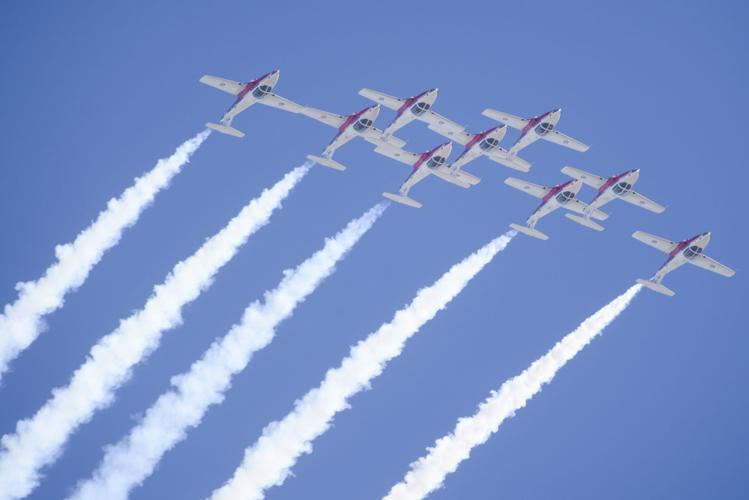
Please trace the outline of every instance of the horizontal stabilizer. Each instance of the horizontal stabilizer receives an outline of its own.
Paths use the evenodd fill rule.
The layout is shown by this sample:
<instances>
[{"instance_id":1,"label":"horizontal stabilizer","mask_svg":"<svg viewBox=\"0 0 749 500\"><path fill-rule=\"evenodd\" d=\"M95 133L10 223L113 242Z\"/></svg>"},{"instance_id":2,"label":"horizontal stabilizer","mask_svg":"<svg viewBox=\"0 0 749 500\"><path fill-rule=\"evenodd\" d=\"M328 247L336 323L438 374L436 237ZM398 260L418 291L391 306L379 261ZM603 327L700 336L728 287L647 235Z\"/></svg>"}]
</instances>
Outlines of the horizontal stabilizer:
<instances>
[{"instance_id":1,"label":"horizontal stabilizer","mask_svg":"<svg viewBox=\"0 0 749 500\"><path fill-rule=\"evenodd\" d=\"M650 289L654 291L670 297L674 296L675 292L661 284L650 280L641 279L637 279L637 283Z\"/></svg>"},{"instance_id":2,"label":"horizontal stabilizer","mask_svg":"<svg viewBox=\"0 0 749 500\"><path fill-rule=\"evenodd\" d=\"M533 228L528 227L523 225L515 224L510 224L511 228L528 236L536 238L542 240L548 240L549 237L545 234Z\"/></svg>"},{"instance_id":3,"label":"horizontal stabilizer","mask_svg":"<svg viewBox=\"0 0 749 500\"><path fill-rule=\"evenodd\" d=\"M346 170L345 166L329 158L322 157L314 155L307 155L307 159L311 160L318 164L337 170L342 171Z\"/></svg>"},{"instance_id":4,"label":"horizontal stabilizer","mask_svg":"<svg viewBox=\"0 0 749 500\"><path fill-rule=\"evenodd\" d=\"M568 213L564 216L577 223L594 230L599 231L603 231L604 227L597 223L586 217L574 214Z\"/></svg>"},{"instance_id":5,"label":"horizontal stabilizer","mask_svg":"<svg viewBox=\"0 0 749 500\"><path fill-rule=\"evenodd\" d=\"M406 196L394 194L392 193L384 192L383 195L386 198L390 200L404 205L416 208L421 208L422 204L411 198Z\"/></svg>"},{"instance_id":6,"label":"horizontal stabilizer","mask_svg":"<svg viewBox=\"0 0 749 500\"><path fill-rule=\"evenodd\" d=\"M239 138L243 138L246 134L236 129L229 126L208 122L210 123L206 123L206 127L219 132L225 134Z\"/></svg>"}]
</instances>

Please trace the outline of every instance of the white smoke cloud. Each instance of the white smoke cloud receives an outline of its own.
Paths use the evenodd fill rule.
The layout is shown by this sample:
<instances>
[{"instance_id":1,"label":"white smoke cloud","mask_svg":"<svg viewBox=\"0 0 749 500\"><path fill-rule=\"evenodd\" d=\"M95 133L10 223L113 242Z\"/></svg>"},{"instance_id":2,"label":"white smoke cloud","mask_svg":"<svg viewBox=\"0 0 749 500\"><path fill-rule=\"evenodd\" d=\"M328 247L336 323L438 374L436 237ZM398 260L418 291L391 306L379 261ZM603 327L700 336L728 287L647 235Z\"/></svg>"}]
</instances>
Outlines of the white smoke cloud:
<instances>
[{"instance_id":1,"label":"white smoke cloud","mask_svg":"<svg viewBox=\"0 0 749 500\"><path fill-rule=\"evenodd\" d=\"M14 303L6 305L0 319L0 380L12 360L33 343L44 328L43 317L61 307L67 293L81 286L94 266L100 261L104 253L118 243L124 230L135 223L144 209L150 205L158 192L167 187L174 176L178 173L209 135L211 131L203 131L177 148L173 155L168 158L159 160L151 171L139 178L117 198L110 199L106 208L91 225L80 233L72 243L57 246L55 250L57 261L47 269L44 275L36 281L16 284L20 296Z\"/></svg>"},{"instance_id":2,"label":"white smoke cloud","mask_svg":"<svg viewBox=\"0 0 749 500\"><path fill-rule=\"evenodd\" d=\"M93 346L85 363L76 370L67 386L54 389L52 396L33 417L18 422L15 433L3 436L0 451L0 499L14 499L28 495L39 482L41 468L57 459L70 436L81 425L90 420L96 411L105 407L113 401L115 391L129 379L133 367L157 348L163 332L180 324L182 307L196 298L209 286L218 270L232 258L250 235L266 224L274 211L309 170L312 164L308 162L286 174L284 178L253 200L219 232L208 240L189 258L178 263L163 283L154 287L153 293L142 309L121 321L119 326Z\"/></svg>"},{"instance_id":3,"label":"white smoke cloud","mask_svg":"<svg viewBox=\"0 0 749 500\"><path fill-rule=\"evenodd\" d=\"M276 288L265 293L263 301L256 301L246 309L241 320L222 338L214 343L199 360L194 363L188 372L172 378L173 389L163 394L146 413L142 421L120 442L106 449L105 457L90 479L79 485L72 498L76 500L125 499L131 490L151 475L162 456L184 438L190 428L198 426L210 406L221 403L234 375L246 367L254 353L268 345L274 339L276 326L293 313L294 309L334 271L337 264L382 215L388 205L384 202L376 205L360 217L352 221L340 232L326 241L323 247L294 269L285 271L283 279Z\"/></svg>"},{"instance_id":4,"label":"white smoke cloud","mask_svg":"<svg viewBox=\"0 0 749 500\"><path fill-rule=\"evenodd\" d=\"M388 362L401 353L407 340L463 290L470 280L488 264L498 252L504 249L516 233L511 231L494 240L453 267L433 284L419 291L413 301L395 314L392 320L354 346L339 367L329 370L321 384L306 394L286 417L267 426L258 441L246 451L243 461L226 484L212 493L213 500L253 499L262 498L266 489L283 483L296 461L302 454L311 452L313 440L330 428L334 415L348 408L348 398L368 387L372 380L384 370Z\"/></svg>"},{"instance_id":5,"label":"white smoke cloud","mask_svg":"<svg viewBox=\"0 0 749 500\"><path fill-rule=\"evenodd\" d=\"M486 442L505 420L526 405L528 401L553 379L557 372L624 311L641 288L640 284L634 286L589 317L545 354L519 375L505 382L498 391L494 392L480 405L478 410L473 416L461 418L451 433L437 440L434 446L428 449L428 454L414 462L402 482L396 484L383 499L388 500L419 500L441 486L446 476L456 470L460 463L468 458L473 448Z\"/></svg>"}]
</instances>

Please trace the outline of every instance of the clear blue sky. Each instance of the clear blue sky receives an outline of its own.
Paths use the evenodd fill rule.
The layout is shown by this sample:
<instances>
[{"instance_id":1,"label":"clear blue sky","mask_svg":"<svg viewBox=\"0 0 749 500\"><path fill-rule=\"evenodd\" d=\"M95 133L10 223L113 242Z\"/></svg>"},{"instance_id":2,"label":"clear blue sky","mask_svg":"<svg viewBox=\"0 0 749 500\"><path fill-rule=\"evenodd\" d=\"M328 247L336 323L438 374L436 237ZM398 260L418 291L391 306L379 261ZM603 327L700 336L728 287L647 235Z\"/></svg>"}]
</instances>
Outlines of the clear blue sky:
<instances>
[{"instance_id":1,"label":"clear blue sky","mask_svg":"<svg viewBox=\"0 0 749 500\"><path fill-rule=\"evenodd\" d=\"M346 115L369 104L355 92L365 86L406 97L439 86L437 110L474 131L494 124L479 114L486 106L528 116L563 106L560 129L593 145L584 155L547 143L531 145L524 156L535 164L527 179L544 185L562 182L561 166L570 165L608 175L632 168L642 168L638 190L669 207L661 216L618 202L607 207L606 232L596 233L554 214L540 222L549 242L519 237L454 302L410 342L406 350L315 445L314 454L302 458L286 484L269 492L270 499L377 499L406 472L408 464L504 380L522 370L594 310L661 265L664 256L629 237L637 228L679 240L710 229L714 236L707 253L739 271L731 280L689 267L666 278L678 295L671 299L644 291L621 318L452 476L434 499L555 498L747 498L746 454L749 418L746 255L747 115L747 8L744 2L296 2L11 2L0 8L0 214L1 247L0 303L14 301L16 281L36 279L53 260L53 245L69 241L133 179L224 112L232 98L197 82L204 72L243 81L280 67L279 93L301 103ZM201 498L226 479L267 422L282 417L349 349L451 265L531 212L537 201L501 183L512 171L481 158L467 168L484 181L468 192L430 178L412 191L425 208L392 207L330 279L280 329L277 339L238 376L227 399L165 459L133 498ZM49 330L15 362L0 391L0 435L11 431L17 419L31 415L83 360L90 346L145 301L152 287L259 192L329 142L333 129L302 117L266 108L248 110L233 123L248 134L244 140L214 134L174 182L49 321ZM316 167L269 224L222 270L211 289L184 311L185 325L171 332L110 407L77 433L32 498L58 498L99 463L102 446L118 440L167 385L237 320L245 306L279 281L282 269L298 264L332 234L400 184L409 171L358 140L335 155L350 168L343 173ZM418 123L400 131L411 150L422 151L443 140ZM379 126L393 116L384 109Z\"/></svg>"}]
</instances>

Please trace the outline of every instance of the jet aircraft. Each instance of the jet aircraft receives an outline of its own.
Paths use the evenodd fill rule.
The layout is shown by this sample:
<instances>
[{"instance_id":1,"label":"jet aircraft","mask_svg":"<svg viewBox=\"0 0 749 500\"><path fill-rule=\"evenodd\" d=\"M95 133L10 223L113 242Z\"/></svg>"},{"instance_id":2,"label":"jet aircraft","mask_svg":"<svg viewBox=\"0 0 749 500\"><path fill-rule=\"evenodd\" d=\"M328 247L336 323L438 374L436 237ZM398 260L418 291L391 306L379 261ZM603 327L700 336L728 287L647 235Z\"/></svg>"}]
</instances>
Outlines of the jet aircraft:
<instances>
[{"instance_id":1,"label":"jet aircraft","mask_svg":"<svg viewBox=\"0 0 749 500\"><path fill-rule=\"evenodd\" d=\"M337 133L320 156L308 154L307 158L320 164L338 170L345 170L345 166L332 159L333 154L340 147L356 137L361 137L378 147L384 145L390 145L400 148L405 145L405 141L393 136L386 139L381 131L372 125L380 112L380 105L374 105L347 116L340 115L309 107L303 107L300 112L305 115L337 129Z\"/></svg>"},{"instance_id":2,"label":"jet aircraft","mask_svg":"<svg viewBox=\"0 0 749 500\"><path fill-rule=\"evenodd\" d=\"M640 169L631 170L606 178L573 167L567 166L560 170L567 175L581 181L587 185L597 189L597 193L589 205L588 211L600 208L611 201L621 199L655 213L662 213L666 208L631 189L639 178ZM569 218L578 222L581 216L569 214ZM590 214L586 213L583 217L588 218Z\"/></svg>"},{"instance_id":3,"label":"jet aircraft","mask_svg":"<svg viewBox=\"0 0 749 500\"><path fill-rule=\"evenodd\" d=\"M577 151L584 152L588 150L589 146L556 130L556 126L561 116L561 107L529 119L516 116L488 108L481 113L494 120L502 122L513 128L520 130L521 134L509 151L510 155L514 156L520 151L540 138L569 148Z\"/></svg>"},{"instance_id":4,"label":"jet aircraft","mask_svg":"<svg viewBox=\"0 0 749 500\"><path fill-rule=\"evenodd\" d=\"M499 145L506 133L507 127L503 124L479 133L473 134L463 131L456 134L452 137L454 141L464 146L464 150L458 158L452 165L453 170L458 170L468 163L483 155L496 162L508 167L527 173L530 169L530 164L526 161L516 156L512 156Z\"/></svg>"},{"instance_id":5,"label":"jet aircraft","mask_svg":"<svg viewBox=\"0 0 749 500\"><path fill-rule=\"evenodd\" d=\"M551 187L540 186L517 178L509 178L505 180L505 184L527 193L542 200L540 205L526 221L526 226L511 223L510 227L529 236L544 240L548 239L547 235L537 230L535 226L540 219L559 208L564 208L584 215L589 206L575 197L583 184L576 179ZM603 227L587 218L571 219L580 224L595 230L602 231ZM605 220L608 216L596 208L590 212L590 216L598 220ZM569 217L572 214L565 214Z\"/></svg>"},{"instance_id":6,"label":"jet aircraft","mask_svg":"<svg viewBox=\"0 0 749 500\"><path fill-rule=\"evenodd\" d=\"M273 89L277 83L280 75L279 69L246 83L229 80L207 74L200 78L200 82L236 96L236 100L224 115L219 123L206 123L207 127L222 133L240 138L244 137L244 133L232 127L232 121L240 113L254 104L258 103L296 113L301 112L302 106L273 93Z\"/></svg>"},{"instance_id":7,"label":"jet aircraft","mask_svg":"<svg viewBox=\"0 0 749 500\"><path fill-rule=\"evenodd\" d=\"M428 128L450 139L456 134L463 131L465 128L431 110L438 95L438 88L431 89L409 98L399 98L372 89L364 88L358 92L364 97L395 111L397 115L384 131L385 136L388 137L407 124L414 120L419 120L428 124Z\"/></svg>"},{"instance_id":8,"label":"jet aircraft","mask_svg":"<svg viewBox=\"0 0 749 500\"><path fill-rule=\"evenodd\" d=\"M385 192L382 196L393 201L416 208L420 208L422 204L408 196L410 189L416 184L431 174L433 174L446 181L464 188L467 188L480 182L479 178L464 172L453 173L446 161L452 149L452 143L448 142L420 154L413 153L386 145L376 147L375 152L410 166L414 169L401 186L398 194Z\"/></svg>"},{"instance_id":9,"label":"jet aircraft","mask_svg":"<svg viewBox=\"0 0 749 500\"><path fill-rule=\"evenodd\" d=\"M668 296L674 296L675 292L663 285L662 281L667 274L687 263L703 268L729 278L735 274L734 270L709 257L703 253L711 238L711 232L703 233L679 242L674 242L658 236L641 231L636 231L632 236L636 239L669 255L668 259L649 280L637 279L638 283L652 290Z\"/></svg>"}]
</instances>

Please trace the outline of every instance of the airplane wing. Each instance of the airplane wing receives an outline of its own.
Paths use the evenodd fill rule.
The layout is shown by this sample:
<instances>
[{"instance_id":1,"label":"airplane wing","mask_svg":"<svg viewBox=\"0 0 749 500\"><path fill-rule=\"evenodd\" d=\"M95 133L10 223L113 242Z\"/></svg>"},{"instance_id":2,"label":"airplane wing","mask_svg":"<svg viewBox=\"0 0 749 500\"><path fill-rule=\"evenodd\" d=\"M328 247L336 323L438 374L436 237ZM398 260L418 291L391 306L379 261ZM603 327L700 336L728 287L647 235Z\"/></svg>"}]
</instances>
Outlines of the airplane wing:
<instances>
[{"instance_id":1,"label":"airplane wing","mask_svg":"<svg viewBox=\"0 0 749 500\"><path fill-rule=\"evenodd\" d=\"M523 118L513 115L487 108L482 113L483 115L492 119L506 124L511 127L515 129L522 129L528 124L528 119Z\"/></svg>"},{"instance_id":2,"label":"airplane wing","mask_svg":"<svg viewBox=\"0 0 749 500\"><path fill-rule=\"evenodd\" d=\"M479 148L472 148L468 150L461 153L457 160L452 164L453 168L459 169L470 162L474 160L482 154L476 150Z\"/></svg>"},{"instance_id":3,"label":"airplane wing","mask_svg":"<svg viewBox=\"0 0 749 500\"><path fill-rule=\"evenodd\" d=\"M457 143L465 146L474 136L474 134L471 134L462 130L451 135L447 135L447 133L442 133L444 132L440 130L436 130L432 129L437 133Z\"/></svg>"},{"instance_id":4,"label":"airplane wing","mask_svg":"<svg viewBox=\"0 0 749 500\"><path fill-rule=\"evenodd\" d=\"M732 269L703 254L702 254L697 257L689 260L690 263L702 268L716 273L726 277L732 277L736 272Z\"/></svg>"},{"instance_id":5,"label":"airplane wing","mask_svg":"<svg viewBox=\"0 0 749 500\"><path fill-rule=\"evenodd\" d=\"M346 118L345 116L339 115L314 108L303 106L299 112L309 117L335 128L338 128L342 125Z\"/></svg>"},{"instance_id":6,"label":"airplane wing","mask_svg":"<svg viewBox=\"0 0 749 500\"><path fill-rule=\"evenodd\" d=\"M529 172L531 167L530 163L523 159L516 156L509 156L506 151L502 150L500 151L495 149L491 151L486 155L492 160L505 166L511 168L524 172Z\"/></svg>"},{"instance_id":7,"label":"airplane wing","mask_svg":"<svg viewBox=\"0 0 749 500\"><path fill-rule=\"evenodd\" d=\"M655 213L661 213L666 209L663 206L634 191L630 191L622 197L622 199L632 204L639 206L648 210Z\"/></svg>"},{"instance_id":8,"label":"airplane wing","mask_svg":"<svg viewBox=\"0 0 749 500\"><path fill-rule=\"evenodd\" d=\"M519 179L510 177L505 180L505 184L527 193L537 198L542 198L548 193L549 189L548 187L542 186Z\"/></svg>"},{"instance_id":9,"label":"airplane wing","mask_svg":"<svg viewBox=\"0 0 749 500\"><path fill-rule=\"evenodd\" d=\"M429 170L441 179L458 186L464 188L469 188L472 184L463 178L463 176L468 173L463 172L456 175L451 171L449 167L442 165L442 166L435 168ZM466 178L471 179L479 179L475 177L468 174Z\"/></svg>"},{"instance_id":10,"label":"airplane wing","mask_svg":"<svg viewBox=\"0 0 749 500\"><path fill-rule=\"evenodd\" d=\"M388 147L403 148L406 143L404 140L392 135L386 139L384 136L383 131L375 127L371 127L361 133L364 139L377 147L383 145Z\"/></svg>"},{"instance_id":11,"label":"airplane wing","mask_svg":"<svg viewBox=\"0 0 749 500\"><path fill-rule=\"evenodd\" d=\"M238 95L244 87L244 83L233 81L210 75L204 75L198 80L202 83L233 95Z\"/></svg>"},{"instance_id":12,"label":"airplane wing","mask_svg":"<svg viewBox=\"0 0 749 500\"><path fill-rule=\"evenodd\" d=\"M589 146L577 140L558 131L555 130L541 138L560 145L580 152L584 152L588 150Z\"/></svg>"},{"instance_id":13,"label":"airplane wing","mask_svg":"<svg viewBox=\"0 0 749 500\"><path fill-rule=\"evenodd\" d=\"M408 165L413 166L419 158L421 156L386 144L382 144L375 148L374 152Z\"/></svg>"},{"instance_id":14,"label":"airplane wing","mask_svg":"<svg viewBox=\"0 0 749 500\"><path fill-rule=\"evenodd\" d=\"M641 231L637 231L631 235L636 239L644 243L665 253L669 253L674 250L677 245L677 243L655 235Z\"/></svg>"},{"instance_id":15,"label":"airplane wing","mask_svg":"<svg viewBox=\"0 0 749 500\"><path fill-rule=\"evenodd\" d=\"M464 127L441 115L432 111L429 111L418 117L418 119L427 123L429 129L450 139L464 131Z\"/></svg>"},{"instance_id":16,"label":"airplane wing","mask_svg":"<svg viewBox=\"0 0 749 500\"><path fill-rule=\"evenodd\" d=\"M570 202L563 205L566 208L572 211L582 215L586 215L586 210L590 208L587 204L576 198ZM609 215L597 209L589 215L593 218L599 220L606 220Z\"/></svg>"},{"instance_id":17,"label":"airplane wing","mask_svg":"<svg viewBox=\"0 0 749 500\"><path fill-rule=\"evenodd\" d=\"M294 102L275 94L271 93L258 101L260 103L272 107L295 113L300 113L304 107Z\"/></svg>"},{"instance_id":18,"label":"airplane wing","mask_svg":"<svg viewBox=\"0 0 749 500\"><path fill-rule=\"evenodd\" d=\"M598 190L605 183L607 179L603 177L572 167L566 165L561 171L565 174L579 180L585 184Z\"/></svg>"},{"instance_id":19,"label":"airplane wing","mask_svg":"<svg viewBox=\"0 0 749 500\"><path fill-rule=\"evenodd\" d=\"M374 90L366 88L362 88L358 93L362 96L373 101L381 104L389 109L396 110L400 108L405 100L400 98L396 97Z\"/></svg>"}]
</instances>

